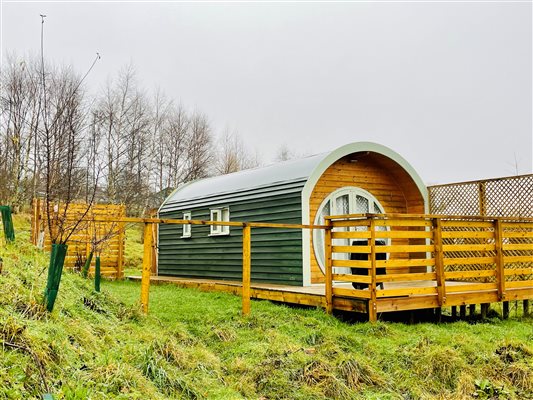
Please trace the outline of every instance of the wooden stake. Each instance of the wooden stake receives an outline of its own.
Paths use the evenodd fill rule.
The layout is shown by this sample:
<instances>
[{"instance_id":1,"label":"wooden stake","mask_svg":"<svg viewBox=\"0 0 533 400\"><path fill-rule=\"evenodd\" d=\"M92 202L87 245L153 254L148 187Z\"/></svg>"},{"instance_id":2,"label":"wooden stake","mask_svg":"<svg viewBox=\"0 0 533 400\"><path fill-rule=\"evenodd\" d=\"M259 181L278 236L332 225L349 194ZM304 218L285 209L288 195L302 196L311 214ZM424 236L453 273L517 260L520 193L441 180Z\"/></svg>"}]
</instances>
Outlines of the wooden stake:
<instances>
[{"instance_id":1,"label":"wooden stake","mask_svg":"<svg viewBox=\"0 0 533 400\"><path fill-rule=\"evenodd\" d=\"M455 318L457 317L457 306L452 306L451 309L452 317Z\"/></svg>"},{"instance_id":2,"label":"wooden stake","mask_svg":"<svg viewBox=\"0 0 533 400\"><path fill-rule=\"evenodd\" d=\"M243 227L243 241L242 245L243 249L243 259L242 282L242 314L247 316L250 312L251 306L250 302L251 282L251 228L248 224Z\"/></svg>"},{"instance_id":3,"label":"wooden stake","mask_svg":"<svg viewBox=\"0 0 533 400\"><path fill-rule=\"evenodd\" d=\"M530 313L529 302L529 300L525 299L527 300L523 300L523 315L526 317L528 317Z\"/></svg>"},{"instance_id":4,"label":"wooden stake","mask_svg":"<svg viewBox=\"0 0 533 400\"><path fill-rule=\"evenodd\" d=\"M148 312L149 296L150 282L151 268L152 246L152 230L151 223L145 223L144 230L144 240L143 263L142 269L141 292L141 307L143 312L147 314Z\"/></svg>"},{"instance_id":5,"label":"wooden stake","mask_svg":"<svg viewBox=\"0 0 533 400\"><path fill-rule=\"evenodd\" d=\"M461 305L460 308L460 318L463 319L466 317L466 305Z\"/></svg>"},{"instance_id":6,"label":"wooden stake","mask_svg":"<svg viewBox=\"0 0 533 400\"><path fill-rule=\"evenodd\" d=\"M325 230L325 296L326 312L330 315L333 311L333 294L332 287L333 283L332 258L332 241L331 220L326 220L325 224L327 224L329 228Z\"/></svg>"}]
</instances>

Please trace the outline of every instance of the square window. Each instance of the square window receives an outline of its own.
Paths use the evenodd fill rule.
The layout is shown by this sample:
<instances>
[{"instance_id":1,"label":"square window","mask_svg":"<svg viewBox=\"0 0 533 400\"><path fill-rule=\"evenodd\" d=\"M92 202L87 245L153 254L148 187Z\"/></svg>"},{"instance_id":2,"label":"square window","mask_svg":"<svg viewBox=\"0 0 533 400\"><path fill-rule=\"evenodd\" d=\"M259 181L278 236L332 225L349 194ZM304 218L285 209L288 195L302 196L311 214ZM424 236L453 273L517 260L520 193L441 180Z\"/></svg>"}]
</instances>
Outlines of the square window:
<instances>
[{"instance_id":1,"label":"square window","mask_svg":"<svg viewBox=\"0 0 533 400\"><path fill-rule=\"evenodd\" d=\"M225 221L223 222L229 221L229 207L221 208L211 209L211 221L216 221L220 222ZM210 234L213 235L229 235L229 226L217 225L211 225L211 229Z\"/></svg>"},{"instance_id":2,"label":"square window","mask_svg":"<svg viewBox=\"0 0 533 400\"><path fill-rule=\"evenodd\" d=\"M189 224L186 224L182 225L183 230L182 233L182 238L188 238L192 236L191 227L191 225ZM191 220L192 218L191 212L185 212L184 211L182 220Z\"/></svg>"}]
</instances>

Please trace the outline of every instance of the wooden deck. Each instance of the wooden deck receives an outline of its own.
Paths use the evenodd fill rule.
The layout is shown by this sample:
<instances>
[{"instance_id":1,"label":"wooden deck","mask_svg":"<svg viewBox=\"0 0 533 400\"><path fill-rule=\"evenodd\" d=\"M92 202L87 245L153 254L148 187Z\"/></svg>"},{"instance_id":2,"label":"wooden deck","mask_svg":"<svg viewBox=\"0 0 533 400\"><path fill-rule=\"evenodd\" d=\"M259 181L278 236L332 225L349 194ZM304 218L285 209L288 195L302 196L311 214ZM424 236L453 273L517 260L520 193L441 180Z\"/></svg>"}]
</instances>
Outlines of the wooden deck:
<instances>
[{"instance_id":1,"label":"wooden deck","mask_svg":"<svg viewBox=\"0 0 533 400\"><path fill-rule=\"evenodd\" d=\"M401 290L407 292L402 296L377 298L377 313L432 308L439 308L438 296L424 294L424 289L435 288L438 283L428 280L392 282L384 282L384 290ZM325 292L325 284L319 284L303 287L297 286L255 283L251 283L250 298L274 301L285 303L321 307L326 307ZM186 288L194 288L205 291L222 292L238 295L242 295L242 282L236 281L222 281L164 276L152 276L150 280L152 284L171 284ZM456 306L489 303L499 301L497 294L490 291L478 292L472 292L468 290L472 282L447 281L446 285L452 293L448 293L446 306ZM369 299L333 295L333 308L337 310L368 313L368 307ZM528 288L508 289L508 300L519 300L533 297L533 286ZM339 282L334 282L333 289L352 291L351 283ZM128 280L141 281L141 276L129 276ZM461 290L463 286L466 290Z\"/></svg>"},{"instance_id":2,"label":"wooden deck","mask_svg":"<svg viewBox=\"0 0 533 400\"><path fill-rule=\"evenodd\" d=\"M288 303L323 307L330 314L334 309L367 313L370 321L376 321L379 313L408 310L425 309L481 304L486 306L490 303L503 302L505 308L509 301L523 300L526 311L528 299L533 299L533 218L506 218L404 214L361 214L326 217L326 225L301 225L246 222L227 222L171 220L142 220L145 224L143 267L141 282L141 302L144 312L148 311L150 283L169 282L180 286L240 294L242 298L242 313L250 313L250 298L263 299ZM151 225L155 223L198 224L228 224L241 226L243 230L242 253L242 281L236 282L229 281L151 276L154 245ZM311 229L324 231L324 262L325 284L302 287L252 283L252 229L262 227L293 229ZM353 289L352 283L361 284L371 289Z\"/></svg>"}]
</instances>

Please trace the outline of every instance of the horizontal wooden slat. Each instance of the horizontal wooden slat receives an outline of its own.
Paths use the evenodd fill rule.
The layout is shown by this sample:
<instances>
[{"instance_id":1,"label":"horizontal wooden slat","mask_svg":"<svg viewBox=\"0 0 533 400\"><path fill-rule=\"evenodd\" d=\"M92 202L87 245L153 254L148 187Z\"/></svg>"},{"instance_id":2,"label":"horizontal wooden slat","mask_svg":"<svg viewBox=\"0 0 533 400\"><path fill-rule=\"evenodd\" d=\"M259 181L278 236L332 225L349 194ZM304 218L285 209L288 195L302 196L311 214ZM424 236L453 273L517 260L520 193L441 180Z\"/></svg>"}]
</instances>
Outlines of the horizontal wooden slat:
<instances>
[{"instance_id":1,"label":"horizontal wooden slat","mask_svg":"<svg viewBox=\"0 0 533 400\"><path fill-rule=\"evenodd\" d=\"M529 230L533 229L532 223L530 222L502 222L502 227L504 230L511 229L520 229Z\"/></svg>"},{"instance_id":2,"label":"horizontal wooden slat","mask_svg":"<svg viewBox=\"0 0 533 400\"><path fill-rule=\"evenodd\" d=\"M442 226L445 228L454 227L458 227L481 228L489 228L494 226L493 222L473 221L468 221L446 220L442 220Z\"/></svg>"},{"instance_id":3,"label":"horizontal wooden slat","mask_svg":"<svg viewBox=\"0 0 533 400\"><path fill-rule=\"evenodd\" d=\"M422 226L431 227L432 225L432 221L425 220L423 219L419 220L411 219L388 219L384 220L376 220L375 223L376 226L400 227L418 227Z\"/></svg>"},{"instance_id":4,"label":"horizontal wooden slat","mask_svg":"<svg viewBox=\"0 0 533 400\"><path fill-rule=\"evenodd\" d=\"M522 268L510 269L506 268L504 271L504 275L506 276L523 275L533 275L533 267L528 267L530 268Z\"/></svg>"},{"instance_id":5,"label":"horizontal wooden slat","mask_svg":"<svg viewBox=\"0 0 533 400\"><path fill-rule=\"evenodd\" d=\"M494 232L480 231L443 231L442 234L442 238L494 238Z\"/></svg>"},{"instance_id":6,"label":"horizontal wooden slat","mask_svg":"<svg viewBox=\"0 0 533 400\"><path fill-rule=\"evenodd\" d=\"M390 245L388 246L377 246L375 251L382 253L384 252L389 253L396 253L400 252L403 253L426 252L433 252L435 247L432 245Z\"/></svg>"},{"instance_id":7,"label":"horizontal wooden slat","mask_svg":"<svg viewBox=\"0 0 533 400\"><path fill-rule=\"evenodd\" d=\"M446 292L449 293L465 292L474 291L478 291L497 290L497 283L479 283L477 284L465 284L450 286L452 285L446 285Z\"/></svg>"},{"instance_id":8,"label":"horizontal wooden slat","mask_svg":"<svg viewBox=\"0 0 533 400\"><path fill-rule=\"evenodd\" d=\"M392 239L397 238L433 238L433 232L429 231L405 231L391 230L389 231L376 231L376 238L390 238Z\"/></svg>"},{"instance_id":9,"label":"horizontal wooden slat","mask_svg":"<svg viewBox=\"0 0 533 400\"><path fill-rule=\"evenodd\" d=\"M478 270L476 271L459 271L445 272L445 279L465 279L470 278L487 277L496 276L496 270Z\"/></svg>"},{"instance_id":10,"label":"horizontal wooden slat","mask_svg":"<svg viewBox=\"0 0 533 400\"><path fill-rule=\"evenodd\" d=\"M376 280L378 282L395 282L405 281L428 280L436 280L436 273L432 272L428 273L413 273L397 274L377 275Z\"/></svg>"},{"instance_id":11,"label":"horizontal wooden slat","mask_svg":"<svg viewBox=\"0 0 533 400\"><path fill-rule=\"evenodd\" d=\"M505 264L509 263L524 262L533 262L533 257L531 256L510 256L504 255L504 262Z\"/></svg>"},{"instance_id":12,"label":"horizontal wooden slat","mask_svg":"<svg viewBox=\"0 0 533 400\"><path fill-rule=\"evenodd\" d=\"M506 238L533 238L533 231L504 231L503 233L503 237Z\"/></svg>"},{"instance_id":13,"label":"horizontal wooden slat","mask_svg":"<svg viewBox=\"0 0 533 400\"><path fill-rule=\"evenodd\" d=\"M370 291L366 290L347 289L341 288L337 288L333 287L332 291L334 296L354 297L359 298L369 299L370 297Z\"/></svg>"},{"instance_id":14,"label":"horizontal wooden slat","mask_svg":"<svg viewBox=\"0 0 533 400\"><path fill-rule=\"evenodd\" d=\"M376 267L386 267L388 268L393 267L404 267L427 266L435 266L435 261L434 257L429 259L400 259L378 260L376 262Z\"/></svg>"},{"instance_id":15,"label":"horizontal wooden slat","mask_svg":"<svg viewBox=\"0 0 533 400\"><path fill-rule=\"evenodd\" d=\"M495 245L493 244L455 244L451 245L443 245L443 251L447 252L451 252L472 251L494 251L495 249Z\"/></svg>"},{"instance_id":16,"label":"horizontal wooden slat","mask_svg":"<svg viewBox=\"0 0 533 400\"><path fill-rule=\"evenodd\" d=\"M516 281L506 282L506 288L526 288L528 287L533 288L533 280L529 280L525 281ZM533 298L533 294L532 292L532 296Z\"/></svg>"},{"instance_id":17,"label":"horizontal wooden slat","mask_svg":"<svg viewBox=\"0 0 533 400\"><path fill-rule=\"evenodd\" d=\"M333 274L333 281L351 282L362 283L367 283L367 284L371 283L371 277L367 275L359 275L339 274Z\"/></svg>"},{"instance_id":18,"label":"horizontal wooden slat","mask_svg":"<svg viewBox=\"0 0 533 400\"><path fill-rule=\"evenodd\" d=\"M371 267L371 263L370 261L358 260L334 260L336 259L332 260L332 266L335 267L343 267L362 268L369 268Z\"/></svg>"},{"instance_id":19,"label":"horizontal wooden slat","mask_svg":"<svg viewBox=\"0 0 533 400\"><path fill-rule=\"evenodd\" d=\"M413 287L409 288L393 289L377 290L376 294L377 298L400 296L411 296L429 294L437 294L437 287Z\"/></svg>"},{"instance_id":20,"label":"horizontal wooden slat","mask_svg":"<svg viewBox=\"0 0 533 400\"><path fill-rule=\"evenodd\" d=\"M337 232L333 231L332 234L332 238L335 239L344 239L348 238L363 239L369 239L370 237L370 232L368 231L357 231L341 232Z\"/></svg>"},{"instance_id":21,"label":"horizontal wooden slat","mask_svg":"<svg viewBox=\"0 0 533 400\"><path fill-rule=\"evenodd\" d=\"M370 246L332 246L332 252L337 253L358 253L369 254L370 252Z\"/></svg>"},{"instance_id":22,"label":"horizontal wooden slat","mask_svg":"<svg viewBox=\"0 0 533 400\"><path fill-rule=\"evenodd\" d=\"M334 220L332 221L332 225L335 229L335 227L341 227L362 226L370 226L370 222L367 220L356 220L344 221L346 220L338 221Z\"/></svg>"},{"instance_id":23,"label":"horizontal wooden slat","mask_svg":"<svg viewBox=\"0 0 533 400\"><path fill-rule=\"evenodd\" d=\"M486 264L495 263L496 261L495 257L463 257L459 258L444 258L444 266L457 265L465 265L482 264Z\"/></svg>"},{"instance_id":24,"label":"horizontal wooden slat","mask_svg":"<svg viewBox=\"0 0 533 400\"><path fill-rule=\"evenodd\" d=\"M503 246L503 250L518 250L531 251L533 252L533 243L515 244L505 244L504 242ZM533 259L533 253L532 256L531 256Z\"/></svg>"}]
</instances>

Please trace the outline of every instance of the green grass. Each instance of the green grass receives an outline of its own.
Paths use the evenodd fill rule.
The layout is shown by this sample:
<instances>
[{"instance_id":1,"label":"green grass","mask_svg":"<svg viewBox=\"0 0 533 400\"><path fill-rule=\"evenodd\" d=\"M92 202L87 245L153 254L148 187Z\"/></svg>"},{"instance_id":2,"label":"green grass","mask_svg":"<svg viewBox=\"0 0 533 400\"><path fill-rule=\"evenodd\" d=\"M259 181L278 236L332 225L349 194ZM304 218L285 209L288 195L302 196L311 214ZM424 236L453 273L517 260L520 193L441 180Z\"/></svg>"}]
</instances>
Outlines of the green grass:
<instances>
[{"instance_id":1,"label":"green grass","mask_svg":"<svg viewBox=\"0 0 533 400\"><path fill-rule=\"evenodd\" d=\"M533 398L533 320L516 317L504 321L495 318L482 323L470 324L466 322L406 325L398 323L346 323L317 309L292 308L263 301L253 301L251 316L241 317L239 297L220 293L208 293L166 285L153 285L150 294L150 315L146 317L139 313L139 283L124 281L102 281L102 294L92 291L92 282L72 273L64 273L55 310L49 315L40 304L46 273L47 255L33 248L24 233L17 236L16 245L0 247L0 255L4 260L4 271L0 278L0 340L4 342L0 359L0 398L42 398L46 386L57 399L151 398L218 399L392 399Z\"/></svg>"},{"instance_id":2,"label":"green grass","mask_svg":"<svg viewBox=\"0 0 533 400\"><path fill-rule=\"evenodd\" d=\"M143 231L142 225L138 224L126 224L125 241L124 264L124 270L125 276L134 275L139 275L142 269L143 249L142 239Z\"/></svg>"}]
</instances>

